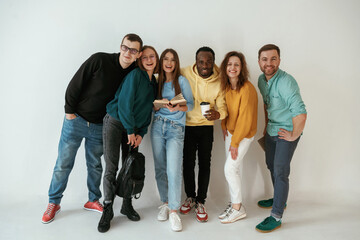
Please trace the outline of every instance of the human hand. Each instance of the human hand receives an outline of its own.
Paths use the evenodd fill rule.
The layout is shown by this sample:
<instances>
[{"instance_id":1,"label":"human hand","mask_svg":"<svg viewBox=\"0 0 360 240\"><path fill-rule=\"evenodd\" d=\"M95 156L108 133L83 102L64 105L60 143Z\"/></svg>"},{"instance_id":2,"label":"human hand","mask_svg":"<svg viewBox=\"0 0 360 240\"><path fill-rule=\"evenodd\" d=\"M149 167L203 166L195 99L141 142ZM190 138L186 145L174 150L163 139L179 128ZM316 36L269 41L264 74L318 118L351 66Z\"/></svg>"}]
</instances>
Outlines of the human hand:
<instances>
[{"instance_id":1,"label":"human hand","mask_svg":"<svg viewBox=\"0 0 360 240\"><path fill-rule=\"evenodd\" d=\"M132 147L135 143L136 145L136 138L134 134L130 134L129 136L128 134L128 140L127 144L129 145L129 143Z\"/></svg>"},{"instance_id":2,"label":"human hand","mask_svg":"<svg viewBox=\"0 0 360 240\"><path fill-rule=\"evenodd\" d=\"M180 108L179 104L174 105L168 104L165 105L168 110L169 108L170 113L171 112L179 111L180 109Z\"/></svg>"},{"instance_id":3,"label":"human hand","mask_svg":"<svg viewBox=\"0 0 360 240\"><path fill-rule=\"evenodd\" d=\"M225 137L228 136L228 133L226 128L225 130L223 129L222 128L223 138L225 142Z\"/></svg>"},{"instance_id":4,"label":"human hand","mask_svg":"<svg viewBox=\"0 0 360 240\"><path fill-rule=\"evenodd\" d=\"M212 121L216 120L220 118L220 113L217 111L213 109L211 109L205 112L207 113L204 115L205 117L208 121Z\"/></svg>"},{"instance_id":5,"label":"human hand","mask_svg":"<svg viewBox=\"0 0 360 240\"><path fill-rule=\"evenodd\" d=\"M67 120L71 120L76 118L77 116L74 114L70 114L66 113L65 116Z\"/></svg>"},{"instance_id":6,"label":"human hand","mask_svg":"<svg viewBox=\"0 0 360 240\"><path fill-rule=\"evenodd\" d=\"M238 148L236 148L230 145L229 151L231 152L232 159L235 160L236 160L236 159L238 155Z\"/></svg>"},{"instance_id":7,"label":"human hand","mask_svg":"<svg viewBox=\"0 0 360 240\"><path fill-rule=\"evenodd\" d=\"M136 135L135 139L136 137L136 139L135 143L134 148L138 147L141 143L142 141L142 137L140 135Z\"/></svg>"},{"instance_id":8,"label":"human hand","mask_svg":"<svg viewBox=\"0 0 360 240\"><path fill-rule=\"evenodd\" d=\"M295 136L293 136L293 132L292 131L288 131L284 129L280 128L279 131L280 129L279 133L278 131L279 139L283 139L287 141L294 141L298 138Z\"/></svg>"}]
</instances>

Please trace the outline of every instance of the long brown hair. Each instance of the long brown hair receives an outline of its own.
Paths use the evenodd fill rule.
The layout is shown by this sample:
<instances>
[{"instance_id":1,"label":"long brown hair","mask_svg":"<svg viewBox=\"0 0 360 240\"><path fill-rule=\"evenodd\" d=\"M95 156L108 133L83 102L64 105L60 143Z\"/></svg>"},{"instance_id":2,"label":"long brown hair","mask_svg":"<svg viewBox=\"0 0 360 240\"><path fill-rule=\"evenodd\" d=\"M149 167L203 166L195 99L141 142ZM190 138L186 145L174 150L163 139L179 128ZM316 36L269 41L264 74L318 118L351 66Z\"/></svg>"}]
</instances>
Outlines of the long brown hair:
<instances>
[{"instance_id":1,"label":"long brown hair","mask_svg":"<svg viewBox=\"0 0 360 240\"><path fill-rule=\"evenodd\" d=\"M179 83L180 69L180 65L179 58L177 52L173 49L170 48L163 51L160 57L159 66L158 85L158 99L162 99L162 91L164 86L164 82L167 80L165 72L163 68L163 62L166 54L169 52L173 54L175 61L175 67L173 73L174 78L172 82L172 86L175 91L175 96L182 92Z\"/></svg>"},{"instance_id":2,"label":"long brown hair","mask_svg":"<svg viewBox=\"0 0 360 240\"><path fill-rule=\"evenodd\" d=\"M241 52L231 51L225 55L225 57L221 64L220 68L220 72L221 86L222 91L226 91L227 89L231 88L231 84L228 77L227 72L227 65L229 61L230 57L234 56L239 58L240 59L241 67L240 75L238 77L239 79L237 83L236 89L238 92L247 80L248 82L249 74L245 57Z\"/></svg>"},{"instance_id":3,"label":"long brown hair","mask_svg":"<svg viewBox=\"0 0 360 240\"><path fill-rule=\"evenodd\" d=\"M155 52L156 60L156 66L155 66L153 74L154 74L158 73L159 69L159 57L157 52L154 47L148 45L144 45L141 50L141 52L142 52L147 49L150 49L154 51ZM142 63L141 58L141 57L137 59L137 64L141 70L146 71Z\"/></svg>"}]
</instances>

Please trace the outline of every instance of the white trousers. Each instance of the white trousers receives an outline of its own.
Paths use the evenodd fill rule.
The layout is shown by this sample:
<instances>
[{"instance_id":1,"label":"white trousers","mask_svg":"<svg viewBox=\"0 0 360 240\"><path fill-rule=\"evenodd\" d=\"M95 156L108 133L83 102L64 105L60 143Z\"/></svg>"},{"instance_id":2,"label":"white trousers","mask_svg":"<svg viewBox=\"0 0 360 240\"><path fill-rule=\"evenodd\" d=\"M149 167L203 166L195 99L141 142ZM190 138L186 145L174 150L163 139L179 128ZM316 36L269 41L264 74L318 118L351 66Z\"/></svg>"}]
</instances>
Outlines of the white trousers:
<instances>
[{"instance_id":1,"label":"white trousers","mask_svg":"<svg viewBox=\"0 0 360 240\"><path fill-rule=\"evenodd\" d=\"M254 137L250 138L244 138L240 143L238 149L238 156L234 161L232 158L229 149L231 142L232 135L228 131L228 135L225 139L225 144L226 160L224 168L225 176L228 183L231 200L232 204L237 204L242 203L241 182L241 170L243 163L243 159L249 148L251 143L254 139Z\"/></svg>"}]
</instances>

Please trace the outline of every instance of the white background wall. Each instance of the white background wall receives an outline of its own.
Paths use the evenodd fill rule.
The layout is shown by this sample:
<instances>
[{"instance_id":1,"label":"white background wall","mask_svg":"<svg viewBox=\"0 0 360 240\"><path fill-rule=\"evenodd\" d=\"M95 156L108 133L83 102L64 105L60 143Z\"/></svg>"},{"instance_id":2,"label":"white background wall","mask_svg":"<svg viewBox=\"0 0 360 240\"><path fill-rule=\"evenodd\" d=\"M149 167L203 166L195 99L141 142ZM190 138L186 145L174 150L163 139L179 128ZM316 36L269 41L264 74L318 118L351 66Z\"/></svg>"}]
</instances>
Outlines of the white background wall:
<instances>
[{"instance_id":1,"label":"white background wall","mask_svg":"<svg viewBox=\"0 0 360 240\"><path fill-rule=\"evenodd\" d=\"M318 198L359 205L360 189L360 171L359 150L360 146L359 107L360 69L359 65L360 45L360 2L356 0L344 0L250 1L244 0L220 1L216 0L184 1L159 0L145 1L134 0L126 1L66 0L62 1L28 0L11 1L1 0L0 5L0 101L1 107L0 142L0 208L4 208L7 201L41 200L46 208L48 188L57 155L57 147L64 114L63 106L66 87L79 66L94 52L118 52L121 39L126 33L135 32L143 38L145 44L152 45L161 53L165 48L171 47L178 51L182 66L193 64L197 48L206 45L212 47L216 53L216 64L220 64L225 54L232 50L242 51L246 56L250 71L252 83L256 86L260 71L257 64L257 50L266 43L274 43L281 47L281 68L291 74L297 79L308 113L308 118L304 133L293 158L289 200ZM264 162L264 153L254 141L244 161L244 174L243 181L245 202L253 202L272 193L269 174ZM227 187L223 173L224 155L224 145L220 132L220 127L218 122L215 128L215 138L212 162L212 172L208 198L216 202L228 201ZM87 200L86 169L83 146L81 147L62 202L77 201L82 203ZM158 195L155 183L150 139L147 134L140 149L147 157L146 185L140 202L145 205L159 205ZM261 135L264 123L262 104L260 99L257 140Z\"/></svg>"}]
</instances>

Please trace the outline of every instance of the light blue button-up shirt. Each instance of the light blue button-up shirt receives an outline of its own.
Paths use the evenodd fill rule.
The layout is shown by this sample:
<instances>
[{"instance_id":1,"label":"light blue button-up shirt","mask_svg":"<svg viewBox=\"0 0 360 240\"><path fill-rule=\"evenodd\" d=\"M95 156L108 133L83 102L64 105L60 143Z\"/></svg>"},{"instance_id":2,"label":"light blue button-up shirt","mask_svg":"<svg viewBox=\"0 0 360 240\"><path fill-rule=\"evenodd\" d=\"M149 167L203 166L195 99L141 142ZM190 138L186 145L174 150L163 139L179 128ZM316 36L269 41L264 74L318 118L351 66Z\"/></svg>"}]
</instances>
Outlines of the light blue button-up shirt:
<instances>
[{"instance_id":1,"label":"light blue button-up shirt","mask_svg":"<svg viewBox=\"0 0 360 240\"><path fill-rule=\"evenodd\" d=\"M279 69L273 77L267 81L264 74L260 75L258 81L258 86L262 96L268 114L268 118L267 133L271 136L277 136L280 128L290 131L292 131L293 127L292 118L297 116L301 114L306 114L305 104L302 100L300 93L300 90L296 81L291 75Z\"/></svg>"}]
</instances>

